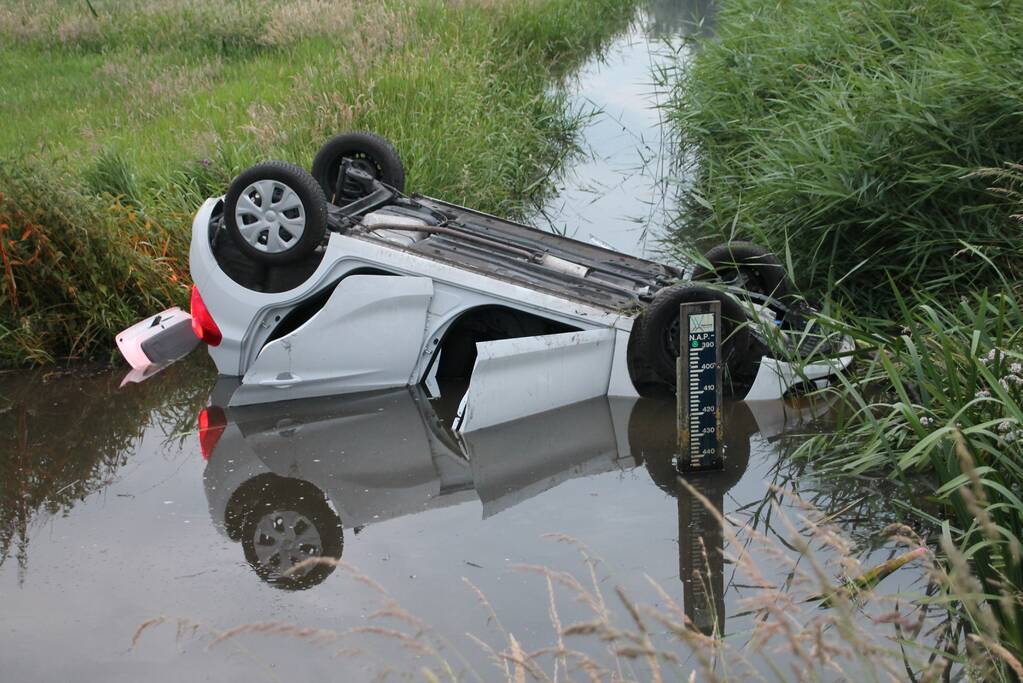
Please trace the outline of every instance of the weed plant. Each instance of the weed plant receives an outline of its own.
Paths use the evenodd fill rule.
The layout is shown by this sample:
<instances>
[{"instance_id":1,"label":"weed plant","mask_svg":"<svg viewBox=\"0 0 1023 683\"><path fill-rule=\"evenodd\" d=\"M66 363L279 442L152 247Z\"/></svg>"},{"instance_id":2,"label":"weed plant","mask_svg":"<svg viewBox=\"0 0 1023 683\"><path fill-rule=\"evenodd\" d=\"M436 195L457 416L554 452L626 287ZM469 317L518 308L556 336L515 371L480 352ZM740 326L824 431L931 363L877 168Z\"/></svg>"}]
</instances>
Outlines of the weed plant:
<instances>
[{"instance_id":1,"label":"weed plant","mask_svg":"<svg viewBox=\"0 0 1023 683\"><path fill-rule=\"evenodd\" d=\"M20 163L0 164L0 255L0 364L49 363L61 357L76 357L98 347L112 345L113 334L136 321L143 311L158 311L172 303L183 304L187 290L187 265L181 260L186 248L186 234L179 228L185 217L164 212L160 222L138 207L112 195L97 196L76 185L67 183L58 170L36 159Z\"/></svg>"},{"instance_id":2,"label":"weed plant","mask_svg":"<svg viewBox=\"0 0 1023 683\"><path fill-rule=\"evenodd\" d=\"M996 294L982 292L948 305L937 300L909 303L896 294L901 310L902 333L890 336L885 325L859 320L851 326L829 318L824 323L855 338L862 354L855 375L843 376L834 391L846 406L835 432L807 439L793 455L809 459L820 472L852 477L865 472L884 472L906 480L923 472L927 478L916 478L915 497L900 504L941 531L944 549L960 559L959 572L968 568L977 581L958 582L951 596L976 635L1005 648L1017 660L1023 657L1023 570L1020 541L1023 536L1023 469L1020 452L1023 435L1023 301L1008 288Z\"/></svg>"}]
</instances>

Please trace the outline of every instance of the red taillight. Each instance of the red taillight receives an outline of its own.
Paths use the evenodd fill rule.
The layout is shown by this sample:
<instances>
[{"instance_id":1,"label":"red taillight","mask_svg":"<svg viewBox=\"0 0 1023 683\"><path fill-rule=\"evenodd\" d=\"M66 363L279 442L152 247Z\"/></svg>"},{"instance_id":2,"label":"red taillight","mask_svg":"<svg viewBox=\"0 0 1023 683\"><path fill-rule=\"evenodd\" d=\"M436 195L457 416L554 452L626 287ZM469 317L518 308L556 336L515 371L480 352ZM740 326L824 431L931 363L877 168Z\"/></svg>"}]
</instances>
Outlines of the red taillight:
<instances>
[{"instance_id":1,"label":"red taillight","mask_svg":"<svg viewBox=\"0 0 1023 683\"><path fill-rule=\"evenodd\" d=\"M204 342L211 346L217 346L222 340L222 334L217 324L213 319L201 297L197 286L193 285L190 306L192 329L196 336Z\"/></svg>"},{"instance_id":2,"label":"red taillight","mask_svg":"<svg viewBox=\"0 0 1023 683\"><path fill-rule=\"evenodd\" d=\"M215 448L226 427L227 422L225 414L222 408L218 406L209 406L201 411L198 417L198 432L202 456L204 460L208 460Z\"/></svg>"}]
</instances>

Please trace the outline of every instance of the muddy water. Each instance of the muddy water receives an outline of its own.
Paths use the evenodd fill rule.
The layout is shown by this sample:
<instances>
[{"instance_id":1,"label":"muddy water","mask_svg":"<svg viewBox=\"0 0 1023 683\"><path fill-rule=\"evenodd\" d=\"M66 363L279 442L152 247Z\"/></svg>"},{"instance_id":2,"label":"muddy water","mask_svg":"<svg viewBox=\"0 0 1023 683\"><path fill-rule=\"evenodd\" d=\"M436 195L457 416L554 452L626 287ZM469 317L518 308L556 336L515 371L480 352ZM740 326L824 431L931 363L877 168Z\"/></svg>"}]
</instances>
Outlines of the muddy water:
<instances>
[{"instance_id":1,"label":"muddy water","mask_svg":"<svg viewBox=\"0 0 1023 683\"><path fill-rule=\"evenodd\" d=\"M615 586L662 611L675 601L697 631L721 630L741 646L751 626L744 601L762 593L721 551L746 547L763 578L778 588L793 589L793 572L777 556L795 538L810 536L802 524L787 528L782 517L798 513L771 486L787 487L820 507L853 538L864 543L857 555L868 565L890 558L893 549L869 540L897 516L875 487L821 483L783 458L792 434L815 427L826 406L794 403L730 404L725 411L726 471L690 477L691 491L675 477L673 403L601 399L458 437L448 428L457 390L431 397L418 388L362 396L233 409L224 407L233 386L216 378L207 359L199 352L143 384L120 386L123 370L0 374L0 681L364 680L446 666L457 680L502 680L505 674L482 643L506 651L511 633L526 652L555 645L547 583L536 567L546 567L590 581L586 557L601 558L593 572L618 620ZM656 139L657 114L646 107L651 56L699 20L699 6L653 2L641 21L580 75L577 92L604 108L587 137L593 154L564 179L565 191L546 210L553 224L637 253L649 248L639 227L670 208L655 180L664 156ZM562 624L593 616L568 585L555 583L554 600ZM677 678L685 678L694 665L693 654L658 628L655 643L678 654ZM919 575L909 567L886 580L885 591L922 590ZM580 637L568 645L613 666L597 639ZM288 568L310 556L336 558L342 566L320 565L289 574ZM738 536L730 538L699 497L731 517ZM642 665L622 662L624 673L644 678ZM237 626L247 631L217 643L217 636ZM267 634L286 623L304 631ZM778 652L777 665L788 666L788 654ZM763 533L772 550L753 541ZM555 664L540 660L549 675Z\"/></svg>"}]
</instances>

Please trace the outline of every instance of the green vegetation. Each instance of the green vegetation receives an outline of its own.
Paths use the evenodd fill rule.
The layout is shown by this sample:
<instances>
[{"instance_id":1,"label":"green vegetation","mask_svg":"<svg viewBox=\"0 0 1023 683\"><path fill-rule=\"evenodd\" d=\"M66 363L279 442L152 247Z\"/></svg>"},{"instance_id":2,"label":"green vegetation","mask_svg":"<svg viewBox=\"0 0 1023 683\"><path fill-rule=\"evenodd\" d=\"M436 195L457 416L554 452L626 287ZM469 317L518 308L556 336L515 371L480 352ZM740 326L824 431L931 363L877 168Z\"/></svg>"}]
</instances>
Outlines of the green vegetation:
<instances>
[{"instance_id":1,"label":"green vegetation","mask_svg":"<svg viewBox=\"0 0 1023 683\"><path fill-rule=\"evenodd\" d=\"M843 405L835 432L810 437L797 452L822 473L840 477L881 476L902 481L918 497L901 505L929 529L949 580L942 585L943 596L959 619L970 657L982 652L1003 669L974 675L986 679L1023 677L1023 549L1023 440L1023 296L1014 275L1020 267L1020 168L1011 164L1023 158L1023 50L1023 4L972 0L821 2L802 0L765 4L748 0L732 0L719 18L719 37L703 44L695 59L664 74L673 94L670 112L682 159L692 161L676 243L683 252L708 237L735 236L762 242L783 256L802 290L825 305L823 323L857 340L857 363L833 390Z\"/></svg>"},{"instance_id":2,"label":"green vegetation","mask_svg":"<svg viewBox=\"0 0 1023 683\"><path fill-rule=\"evenodd\" d=\"M1023 425L1023 300L1009 286L997 294L977 293L950 305L928 298L911 303L900 298L902 334L889 334L890 322L858 320L850 324L831 319L825 322L855 337L865 359L836 391L846 407L834 432L813 437L802 444L796 454L811 461L820 471L841 477L875 473L914 482L908 487L917 497L897 505L931 525L957 579L948 586L967 628L995 657L1017 665L1023 656L1023 548L1023 461L1020 457ZM1014 660L999 654L997 646L1005 647Z\"/></svg>"},{"instance_id":3,"label":"green vegetation","mask_svg":"<svg viewBox=\"0 0 1023 683\"><path fill-rule=\"evenodd\" d=\"M0 193L0 256L0 364L37 363L109 350L113 333L157 308L185 301L188 280L185 259L190 217L203 198L221 193L235 173L260 159L283 158L308 166L319 144L335 132L369 128L391 139L405 157L411 188L491 211L515 212L528 195L545 190L550 172L570 149L577 122L552 84L629 20L635 0L429 0L373 2L311 0L202 2L198 0L25 1L0 6Z\"/></svg>"},{"instance_id":4,"label":"green vegetation","mask_svg":"<svg viewBox=\"0 0 1023 683\"><path fill-rule=\"evenodd\" d=\"M993 280L994 265L1008 271L1021 265L1017 225L1006 220L1005 200L987 192L988 181L972 172L1023 158L1023 94L1018 81L1023 69L1023 5L982 0L866 0L862 2L795 0L780 3L734 0L724 4L717 39L705 43L690 68L681 64L674 74L670 114L686 159L698 159L679 235L720 234L732 228L782 253L786 249L801 287L852 301L859 311L890 311L889 277L901 287L960 293Z\"/></svg>"},{"instance_id":5,"label":"green vegetation","mask_svg":"<svg viewBox=\"0 0 1023 683\"><path fill-rule=\"evenodd\" d=\"M187 215L169 216L166 224L153 220L123 198L92 195L79 184L66 182L62 174L38 159L0 170L0 253L4 264L0 303L0 365L52 362L55 354L77 356L111 343L112 335L149 311L157 313L172 302L183 303L187 280L187 265L179 258L187 250Z\"/></svg>"}]
</instances>

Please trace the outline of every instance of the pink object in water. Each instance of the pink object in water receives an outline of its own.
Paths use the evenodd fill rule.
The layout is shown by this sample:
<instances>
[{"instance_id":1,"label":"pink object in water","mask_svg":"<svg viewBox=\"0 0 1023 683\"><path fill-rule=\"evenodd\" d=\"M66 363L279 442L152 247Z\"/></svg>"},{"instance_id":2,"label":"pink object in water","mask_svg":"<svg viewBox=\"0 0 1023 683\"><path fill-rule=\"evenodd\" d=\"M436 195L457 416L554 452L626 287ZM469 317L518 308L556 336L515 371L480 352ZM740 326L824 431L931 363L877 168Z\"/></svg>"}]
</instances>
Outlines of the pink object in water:
<instances>
[{"instance_id":1,"label":"pink object in water","mask_svg":"<svg viewBox=\"0 0 1023 683\"><path fill-rule=\"evenodd\" d=\"M166 363L178 359L192 350L199 342L192 330L191 318L189 314L177 307L173 307L145 319L119 333L116 337L117 346L123 356L134 369L141 369L156 364Z\"/></svg>"}]
</instances>

